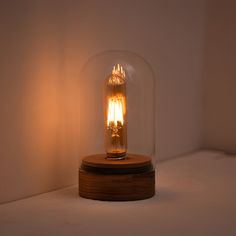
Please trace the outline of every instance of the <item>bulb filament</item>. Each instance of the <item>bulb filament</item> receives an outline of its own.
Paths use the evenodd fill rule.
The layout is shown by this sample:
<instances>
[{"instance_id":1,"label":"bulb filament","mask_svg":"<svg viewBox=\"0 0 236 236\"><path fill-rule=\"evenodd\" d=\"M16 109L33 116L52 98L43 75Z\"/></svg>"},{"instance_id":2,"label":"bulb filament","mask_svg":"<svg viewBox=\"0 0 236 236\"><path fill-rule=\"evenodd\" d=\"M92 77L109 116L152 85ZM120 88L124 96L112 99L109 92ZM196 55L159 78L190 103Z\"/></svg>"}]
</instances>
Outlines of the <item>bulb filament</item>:
<instances>
[{"instance_id":1,"label":"bulb filament","mask_svg":"<svg viewBox=\"0 0 236 236\"><path fill-rule=\"evenodd\" d=\"M108 129L111 129L112 131L112 137L119 137L119 128L120 130L123 126L124 122L123 115L124 117L124 101L123 97L110 97L108 101L108 112L107 123Z\"/></svg>"}]
</instances>

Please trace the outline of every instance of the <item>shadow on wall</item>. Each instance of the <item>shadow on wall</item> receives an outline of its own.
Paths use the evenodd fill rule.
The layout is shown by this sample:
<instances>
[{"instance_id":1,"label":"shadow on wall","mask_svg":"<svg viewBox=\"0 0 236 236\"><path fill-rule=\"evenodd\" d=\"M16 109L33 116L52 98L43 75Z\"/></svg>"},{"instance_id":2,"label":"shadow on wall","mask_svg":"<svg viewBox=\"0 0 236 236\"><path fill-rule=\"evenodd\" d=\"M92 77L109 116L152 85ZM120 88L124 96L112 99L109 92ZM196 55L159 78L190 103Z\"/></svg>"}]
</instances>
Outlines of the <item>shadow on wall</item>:
<instances>
[{"instance_id":1,"label":"shadow on wall","mask_svg":"<svg viewBox=\"0 0 236 236\"><path fill-rule=\"evenodd\" d=\"M207 12L208 16L207 21L207 38L205 55L204 86L204 147L209 148L227 151L227 152L236 153L236 111L235 107L236 97L236 72L235 68L236 54L236 48L235 44L236 40L236 16L235 11L236 5L236 1L221 1L207 0Z\"/></svg>"}]
</instances>

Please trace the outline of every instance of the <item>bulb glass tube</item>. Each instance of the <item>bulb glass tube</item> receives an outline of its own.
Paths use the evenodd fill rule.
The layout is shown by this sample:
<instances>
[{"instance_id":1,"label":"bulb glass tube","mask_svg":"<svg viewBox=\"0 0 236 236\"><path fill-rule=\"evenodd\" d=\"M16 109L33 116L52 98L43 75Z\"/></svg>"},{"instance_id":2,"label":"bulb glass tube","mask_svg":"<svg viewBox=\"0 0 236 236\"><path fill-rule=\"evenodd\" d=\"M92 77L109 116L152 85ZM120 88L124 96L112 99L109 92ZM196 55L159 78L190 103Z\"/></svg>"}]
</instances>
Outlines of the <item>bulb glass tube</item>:
<instances>
[{"instance_id":1,"label":"bulb glass tube","mask_svg":"<svg viewBox=\"0 0 236 236\"><path fill-rule=\"evenodd\" d=\"M116 66L114 66L112 72L105 81L105 147L108 159L121 159L125 158L127 149L127 131L126 108L126 87L125 72L123 68L119 64Z\"/></svg>"}]
</instances>

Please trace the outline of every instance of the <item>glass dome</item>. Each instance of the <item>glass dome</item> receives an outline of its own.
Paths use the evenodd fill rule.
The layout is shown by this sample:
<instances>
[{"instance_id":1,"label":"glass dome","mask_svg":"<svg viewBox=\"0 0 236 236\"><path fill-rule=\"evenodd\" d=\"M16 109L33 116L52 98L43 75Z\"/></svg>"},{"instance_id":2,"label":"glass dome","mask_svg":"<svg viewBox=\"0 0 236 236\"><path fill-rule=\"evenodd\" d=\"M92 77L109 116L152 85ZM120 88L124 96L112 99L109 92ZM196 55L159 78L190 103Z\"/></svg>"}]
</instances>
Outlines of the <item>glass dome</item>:
<instances>
[{"instance_id":1,"label":"glass dome","mask_svg":"<svg viewBox=\"0 0 236 236\"><path fill-rule=\"evenodd\" d=\"M122 158L128 154L133 153L148 156L152 159L153 166L154 166L155 142L155 114L154 110L155 84L154 74L149 64L140 56L132 52L126 51L105 51L90 58L82 68L79 79L79 95L80 99L79 116L80 150L80 157L107 152L107 156L111 158L115 157Z\"/></svg>"}]
</instances>

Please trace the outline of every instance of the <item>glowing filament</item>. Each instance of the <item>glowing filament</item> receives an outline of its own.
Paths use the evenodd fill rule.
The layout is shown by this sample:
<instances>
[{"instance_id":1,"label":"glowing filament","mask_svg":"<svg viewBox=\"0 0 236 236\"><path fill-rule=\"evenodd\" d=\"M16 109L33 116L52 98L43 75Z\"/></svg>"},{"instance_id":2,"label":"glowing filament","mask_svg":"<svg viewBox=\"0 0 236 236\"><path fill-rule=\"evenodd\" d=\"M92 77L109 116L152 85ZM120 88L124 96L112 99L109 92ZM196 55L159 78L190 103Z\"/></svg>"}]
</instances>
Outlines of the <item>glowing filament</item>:
<instances>
[{"instance_id":1,"label":"glowing filament","mask_svg":"<svg viewBox=\"0 0 236 236\"><path fill-rule=\"evenodd\" d=\"M108 109L107 126L112 126L110 125L117 127L122 126L124 122L123 116L124 114L124 105L123 98L121 97L110 97L108 101Z\"/></svg>"},{"instance_id":2,"label":"glowing filament","mask_svg":"<svg viewBox=\"0 0 236 236\"><path fill-rule=\"evenodd\" d=\"M123 67L118 64L118 65L113 67L112 74L113 75L118 75L123 78L125 78L125 72L123 68Z\"/></svg>"}]
</instances>

